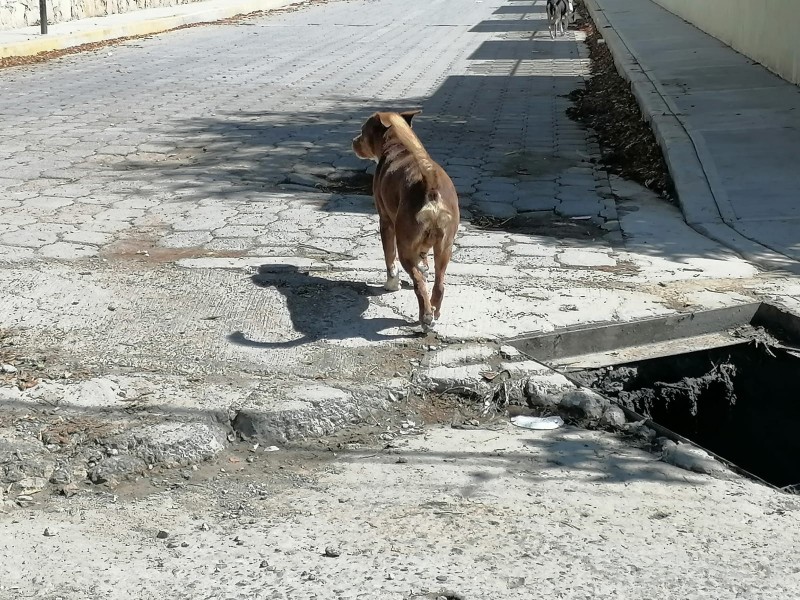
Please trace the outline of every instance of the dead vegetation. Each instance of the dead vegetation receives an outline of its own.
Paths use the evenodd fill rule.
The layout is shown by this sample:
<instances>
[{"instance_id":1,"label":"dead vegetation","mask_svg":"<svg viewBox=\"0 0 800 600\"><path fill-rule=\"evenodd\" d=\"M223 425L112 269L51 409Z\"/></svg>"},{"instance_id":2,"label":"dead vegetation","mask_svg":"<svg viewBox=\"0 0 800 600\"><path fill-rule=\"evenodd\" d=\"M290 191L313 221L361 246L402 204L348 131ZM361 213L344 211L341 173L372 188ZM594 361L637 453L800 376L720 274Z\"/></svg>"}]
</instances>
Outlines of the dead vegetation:
<instances>
[{"instance_id":1,"label":"dead vegetation","mask_svg":"<svg viewBox=\"0 0 800 600\"><path fill-rule=\"evenodd\" d=\"M592 76L584 88L573 91L569 96L575 105L566 111L569 117L596 131L601 147L601 163L610 172L637 182L670 200L672 187L667 167L660 148L648 123L644 121L640 109L627 81L619 75L608 47L583 6L579 6L578 26L586 35L586 42L590 51Z\"/></svg>"},{"instance_id":2,"label":"dead vegetation","mask_svg":"<svg viewBox=\"0 0 800 600\"><path fill-rule=\"evenodd\" d=\"M42 365L36 361L18 354L12 333L7 330L0 330L0 383L13 385L22 391L33 387L39 383Z\"/></svg>"}]
</instances>

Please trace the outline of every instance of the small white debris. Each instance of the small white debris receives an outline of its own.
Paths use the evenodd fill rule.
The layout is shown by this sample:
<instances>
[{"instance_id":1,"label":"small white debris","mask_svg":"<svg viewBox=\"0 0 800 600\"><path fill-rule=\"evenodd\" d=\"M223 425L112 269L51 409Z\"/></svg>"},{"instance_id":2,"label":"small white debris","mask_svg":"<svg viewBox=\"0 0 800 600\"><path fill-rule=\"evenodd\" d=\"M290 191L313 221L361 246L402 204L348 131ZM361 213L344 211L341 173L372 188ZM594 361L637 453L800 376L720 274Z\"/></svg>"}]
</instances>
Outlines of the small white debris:
<instances>
[{"instance_id":1,"label":"small white debris","mask_svg":"<svg viewBox=\"0 0 800 600\"><path fill-rule=\"evenodd\" d=\"M519 415L512 418L511 422L516 426L523 428L535 430L547 430L559 428L564 425L564 421L560 416L542 417L536 417Z\"/></svg>"},{"instance_id":2,"label":"small white debris","mask_svg":"<svg viewBox=\"0 0 800 600\"><path fill-rule=\"evenodd\" d=\"M0 366L0 370L5 373L15 373L17 372L17 368L13 365L9 364L2 364L2 366Z\"/></svg>"},{"instance_id":3,"label":"small white debris","mask_svg":"<svg viewBox=\"0 0 800 600\"><path fill-rule=\"evenodd\" d=\"M500 356L504 359L511 359L519 357L521 354L514 346L508 345L504 345L499 348Z\"/></svg>"}]
</instances>

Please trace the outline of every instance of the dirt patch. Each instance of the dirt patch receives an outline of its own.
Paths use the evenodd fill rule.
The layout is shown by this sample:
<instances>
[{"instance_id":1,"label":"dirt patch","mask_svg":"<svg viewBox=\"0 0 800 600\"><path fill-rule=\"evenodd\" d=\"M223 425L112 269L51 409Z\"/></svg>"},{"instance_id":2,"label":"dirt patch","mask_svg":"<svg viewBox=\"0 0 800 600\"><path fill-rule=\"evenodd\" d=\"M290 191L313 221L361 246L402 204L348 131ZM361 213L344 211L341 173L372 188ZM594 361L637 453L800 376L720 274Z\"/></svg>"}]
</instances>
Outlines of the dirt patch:
<instances>
[{"instance_id":1,"label":"dirt patch","mask_svg":"<svg viewBox=\"0 0 800 600\"><path fill-rule=\"evenodd\" d=\"M38 434L43 444L48 445L54 444L63 447L75 447L93 439L102 437L118 430L120 424L93 418L74 416L66 417L52 417L44 423Z\"/></svg>"},{"instance_id":2,"label":"dirt patch","mask_svg":"<svg viewBox=\"0 0 800 600\"><path fill-rule=\"evenodd\" d=\"M637 182L672 202L672 183L660 148L648 123L644 121L640 109L627 81L619 75L608 47L583 6L578 7L579 16L576 26L586 34L586 42L590 50L592 78L588 81L584 89L577 89L568 95L575 105L567 110L568 116L596 132L601 146L601 163L610 172Z\"/></svg>"},{"instance_id":3,"label":"dirt patch","mask_svg":"<svg viewBox=\"0 0 800 600\"><path fill-rule=\"evenodd\" d=\"M131 261L150 264L163 264L172 263L183 259L206 258L237 258L245 256L246 252L230 250L209 250L203 247L169 248L156 246L152 238L147 236L140 238L127 238L119 240L105 247L100 253L101 258Z\"/></svg>"},{"instance_id":4,"label":"dirt patch","mask_svg":"<svg viewBox=\"0 0 800 600\"><path fill-rule=\"evenodd\" d=\"M0 330L0 385L11 385L22 391L34 387L43 379L82 378L88 374L84 371L75 372L67 365L48 360L47 356L42 353L30 354L21 350L20 338L17 332L10 330Z\"/></svg>"}]
</instances>

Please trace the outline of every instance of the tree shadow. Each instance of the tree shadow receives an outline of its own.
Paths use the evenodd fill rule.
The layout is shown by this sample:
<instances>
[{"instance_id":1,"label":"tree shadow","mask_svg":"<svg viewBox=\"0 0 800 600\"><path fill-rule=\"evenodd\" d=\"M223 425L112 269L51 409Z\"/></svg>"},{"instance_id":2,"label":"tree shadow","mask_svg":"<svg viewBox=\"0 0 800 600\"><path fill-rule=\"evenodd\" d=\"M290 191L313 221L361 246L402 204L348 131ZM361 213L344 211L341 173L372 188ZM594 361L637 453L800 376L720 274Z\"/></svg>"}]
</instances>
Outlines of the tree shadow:
<instances>
[{"instance_id":1,"label":"tree shadow","mask_svg":"<svg viewBox=\"0 0 800 600\"><path fill-rule=\"evenodd\" d=\"M169 141L177 146L165 160L126 160L116 165L124 178L155 180L178 200L262 203L294 201L320 211L350 214L374 214L374 208L362 185L355 191L335 182L369 174L372 164L354 157L350 144L365 119L375 110L423 108L423 114L415 122L415 129L430 155L451 173L464 210L463 219L488 228L518 234L609 245L599 225L605 217L595 187L593 158L585 150L590 133L576 128L564 113L571 103L565 96L584 84L584 74L576 74L575 65L585 60L571 36L550 40L546 20L535 15L544 11L543 3L525 5L512 1L494 10L494 17L480 21L469 29L477 41L464 47L465 64L445 77L431 94L377 99L368 95L325 94L321 99L326 108L292 110L275 107L264 110L231 110L210 116L176 121ZM677 223L668 234L661 225L651 225L648 243L637 246L636 252L681 262L697 257L727 260L731 253L686 228L678 211L668 208L666 218ZM626 226L636 218L626 207ZM646 223L633 223L642 232Z\"/></svg>"},{"instance_id":2,"label":"tree shadow","mask_svg":"<svg viewBox=\"0 0 800 600\"><path fill-rule=\"evenodd\" d=\"M544 15L546 11L544 4L531 5L528 0L510 0L516 3L499 7L492 13L497 15L510 14L539 14Z\"/></svg>"},{"instance_id":3,"label":"tree shadow","mask_svg":"<svg viewBox=\"0 0 800 600\"><path fill-rule=\"evenodd\" d=\"M339 281L313 275L293 265L277 264L261 266L251 279L254 284L260 287L275 289L284 297L294 331L299 332L302 337L285 341L257 340L240 331L231 332L227 337L228 341L239 346L268 349L286 349L323 340L343 340L359 339L376 342L422 337L423 333L412 331L413 324L403 319L387 317L364 317L370 306L370 298L388 293L382 287L372 286L362 282ZM397 333L381 333L393 329L408 330Z\"/></svg>"},{"instance_id":4,"label":"tree shadow","mask_svg":"<svg viewBox=\"0 0 800 600\"><path fill-rule=\"evenodd\" d=\"M646 481L661 484L695 486L706 484L707 479L703 476L668 465L649 452L630 447L615 436L575 436L575 431L570 428L560 432L542 432L542 437L519 440L530 450L510 452L486 451L447 451L394 449L392 453L364 456L359 452L348 453L339 451L343 460L369 460L388 464L397 462L398 455L406 458L410 464L436 466L444 461L454 462L469 475L470 482L460 488L460 495L466 498L479 494L483 486L496 479L512 475L537 484L546 481L578 481L596 484L611 484L624 486L637 481Z\"/></svg>"}]
</instances>

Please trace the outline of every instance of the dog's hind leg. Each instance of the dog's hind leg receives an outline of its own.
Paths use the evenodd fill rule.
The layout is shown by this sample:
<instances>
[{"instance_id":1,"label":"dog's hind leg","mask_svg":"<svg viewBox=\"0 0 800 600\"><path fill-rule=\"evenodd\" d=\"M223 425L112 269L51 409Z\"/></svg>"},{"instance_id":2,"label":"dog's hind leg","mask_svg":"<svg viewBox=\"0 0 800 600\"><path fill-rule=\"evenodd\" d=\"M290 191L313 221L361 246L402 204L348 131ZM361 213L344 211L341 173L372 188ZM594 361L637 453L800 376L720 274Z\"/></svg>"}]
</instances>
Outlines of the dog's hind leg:
<instances>
[{"instance_id":1,"label":"dog's hind leg","mask_svg":"<svg viewBox=\"0 0 800 600\"><path fill-rule=\"evenodd\" d=\"M426 276L429 272L428 252L422 252L420 255L420 259L419 268Z\"/></svg>"},{"instance_id":2,"label":"dog's hind leg","mask_svg":"<svg viewBox=\"0 0 800 600\"><path fill-rule=\"evenodd\" d=\"M397 253L395 231L394 224L388 219L380 218L380 232L386 266L387 278L383 288L389 291L396 291L401 288L398 268L396 263L397 259Z\"/></svg>"},{"instance_id":3,"label":"dog's hind leg","mask_svg":"<svg viewBox=\"0 0 800 600\"><path fill-rule=\"evenodd\" d=\"M452 252L452 239L443 238L434 245L434 262L435 278L431 300L431 304L434 311L434 318L439 319L444 295L445 281L445 274L451 258Z\"/></svg>"},{"instance_id":4,"label":"dog's hind leg","mask_svg":"<svg viewBox=\"0 0 800 600\"><path fill-rule=\"evenodd\" d=\"M419 321L425 331L432 325L434 318L430 300L428 296L426 277L421 271L418 266L419 253L409 252L404 252L404 248L399 248L400 260L401 264L411 278L414 286L414 291L418 301L419 309Z\"/></svg>"}]
</instances>

